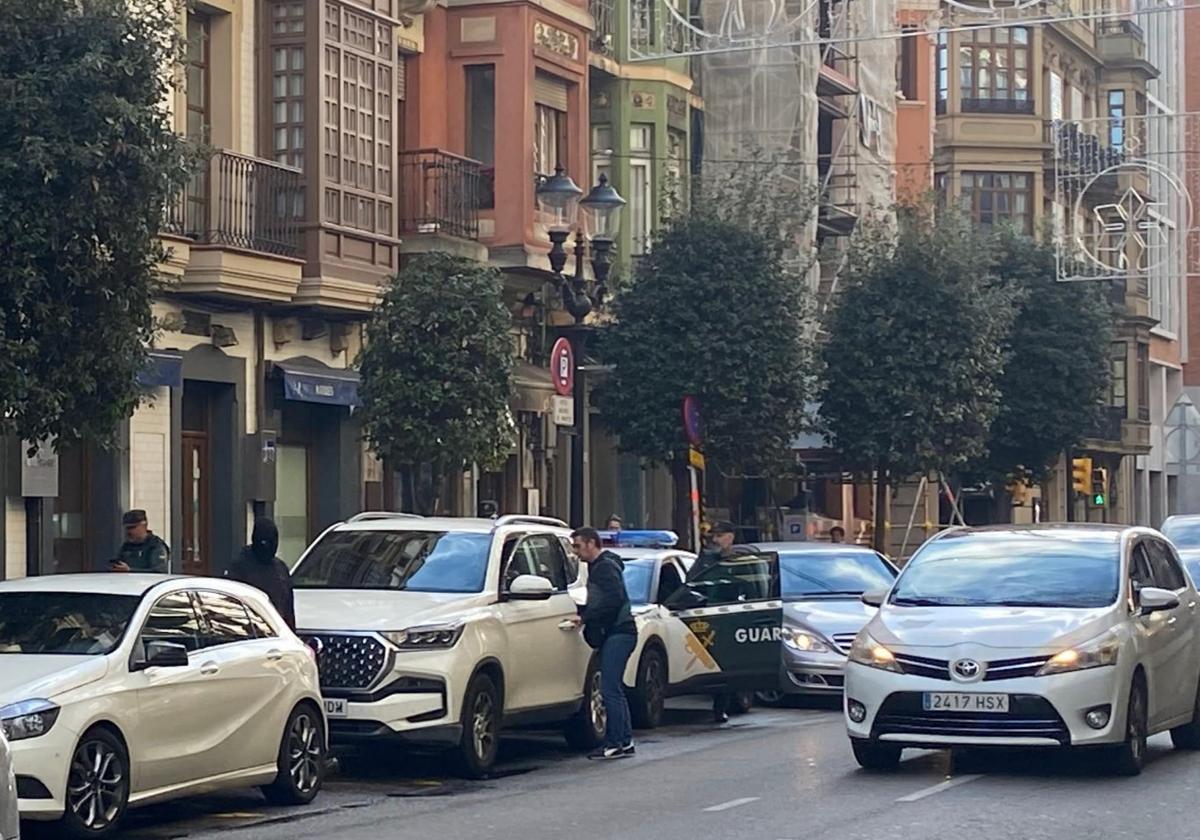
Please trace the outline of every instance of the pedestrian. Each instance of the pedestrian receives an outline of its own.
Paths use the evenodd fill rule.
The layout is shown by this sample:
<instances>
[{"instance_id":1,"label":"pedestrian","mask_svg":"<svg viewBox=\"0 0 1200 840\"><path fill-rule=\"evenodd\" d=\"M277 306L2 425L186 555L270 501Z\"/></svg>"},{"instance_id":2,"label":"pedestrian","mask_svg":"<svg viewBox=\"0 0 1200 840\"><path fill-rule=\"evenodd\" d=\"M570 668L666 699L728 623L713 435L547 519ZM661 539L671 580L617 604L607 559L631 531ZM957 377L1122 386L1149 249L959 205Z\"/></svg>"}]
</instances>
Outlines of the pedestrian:
<instances>
[{"instance_id":1,"label":"pedestrian","mask_svg":"<svg viewBox=\"0 0 1200 840\"><path fill-rule=\"evenodd\" d=\"M110 570L114 572L127 572L165 574L169 573L169 561L170 551L165 541L149 530L146 510L134 509L125 513L122 519L125 535L125 540L116 559L110 562Z\"/></svg>"},{"instance_id":2,"label":"pedestrian","mask_svg":"<svg viewBox=\"0 0 1200 840\"><path fill-rule=\"evenodd\" d=\"M837 544L845 543L846 531L841 525L836 525L831 528L829 533L831 542Z\"/></svg>"},{"instance_id":3,"label":"pedestrian","mask_svg":"<svg viewBox=\"0 0 1200 840\"><path fill-rule=\"evenodd\" d=\"M689 579L693 579L735 555L734 547L736 530L731 522L722 520L715 522L709 532L710 540L709 546L702 551L688 576ZM714 722L721 724L728 722L728 711L733 698L731 694L722 692L713 695L712 709Z\"/></svg>"},{"instance_id":4,"label":"pedestrian","mask_svg":"<svg viewBox=\"0 0 1200 840\"><path fill-rule=\"evenodd\" d=\"M599 651L601 690L607 715L604 746L588 757L606 761L635 755L631 716L625 691L623 678L627 663L636 645L637 632L624 582L622 561L616 554L602 548L599 533L592 527L582 527L572 533L573 548L580 560L588 565L587 601L579 609L579 619L582 624L584 638L591 647Z\"/></svg>"},{"instance_id":5,"label":"pedestrian","mask_svg":"<svg viewBox=\"0 0 1200 840\"><path fill-rule=\"evenodd\" d=\"M250 544L244 547L226 572L225 577L253 586L264 592L290 628L294 631L296 627L293 589L287 565L276 556L279 539L277 526L270 518L260 517L255 520Z\"/></svg>"},{"instance_id":6,"label":"pedestrian","mask_svg":"<svg viewBox=\"0 0 1200 840\"><path fill-rule=\"evenodd\" d=\"M617 514L613 514L607 519L606 530L619 533L622 529L623 524L621 518Z\"/></svg>"}]
</instances>

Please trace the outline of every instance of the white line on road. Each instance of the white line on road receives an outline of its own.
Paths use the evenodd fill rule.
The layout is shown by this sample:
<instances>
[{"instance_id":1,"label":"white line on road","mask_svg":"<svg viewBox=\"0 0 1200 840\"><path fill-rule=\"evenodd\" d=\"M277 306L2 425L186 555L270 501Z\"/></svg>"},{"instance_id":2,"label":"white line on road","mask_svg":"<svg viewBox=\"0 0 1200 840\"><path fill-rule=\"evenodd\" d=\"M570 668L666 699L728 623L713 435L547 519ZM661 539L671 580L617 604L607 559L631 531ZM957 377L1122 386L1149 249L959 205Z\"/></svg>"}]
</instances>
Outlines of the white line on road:
<instances>
[{"instance_id":1,"label":"white line on road","mask_svg":"<svg viewBox=\"0 0 1200 840\"><path fill-rule=\"evenodd\" d=\"M758 797L745 797L732 800L702 809L706 812L720 812L734 808L757 801L761 798Z\"/></svg>"},{"instance_id":2,"label":"white line on road","mask_svg":"<svg viewBox=\"0 0 1200 840\"><path fill-rule=\"evenodd\" d=\"M984 774L967 774L948 779L942 782L898 799L895 801L903 803L915 802L950 789L982 778Z\"/></svg>"}]
</instances>

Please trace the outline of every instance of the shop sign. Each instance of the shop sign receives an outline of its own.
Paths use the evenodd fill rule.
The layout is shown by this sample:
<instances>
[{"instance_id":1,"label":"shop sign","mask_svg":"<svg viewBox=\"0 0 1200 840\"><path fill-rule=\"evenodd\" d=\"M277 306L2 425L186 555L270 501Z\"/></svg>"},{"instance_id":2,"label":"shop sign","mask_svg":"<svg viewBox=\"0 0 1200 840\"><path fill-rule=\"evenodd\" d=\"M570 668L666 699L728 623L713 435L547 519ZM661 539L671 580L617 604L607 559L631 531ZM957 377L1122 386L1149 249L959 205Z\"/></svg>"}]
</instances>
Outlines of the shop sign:
<instances>
[{"instance_id":1,"label":"shop sign","mask_svg":"<svg viewBox=\"0 0 1200 840\"><path fill-rule=\"evenodd\" d=\"M575 421L574 400L570 397L555 395L553 399L552 411L555 424L561 426L575 426Z\"/></svg>"}]
</instances>

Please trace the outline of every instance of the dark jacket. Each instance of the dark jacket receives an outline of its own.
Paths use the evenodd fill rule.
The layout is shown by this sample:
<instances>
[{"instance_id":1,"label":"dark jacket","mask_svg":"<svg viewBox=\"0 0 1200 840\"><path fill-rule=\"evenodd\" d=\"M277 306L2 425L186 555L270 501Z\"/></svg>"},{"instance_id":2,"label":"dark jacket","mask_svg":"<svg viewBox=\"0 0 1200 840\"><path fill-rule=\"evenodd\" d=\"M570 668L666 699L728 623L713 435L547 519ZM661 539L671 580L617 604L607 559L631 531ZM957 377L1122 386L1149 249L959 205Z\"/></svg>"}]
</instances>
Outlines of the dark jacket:
<instances>
[{"instance_id":1,"label":"dark jacket","mask_svg":"<svg viewBox=\"0 0 1200 840\"><path fill-rule=\"evenodd\" d=\"M637 634L636 625L632 616L630 602L625 586L623 574L623 561L612 551L605 551L588 566L587 602L578 609L584 625L584 638L591 647L599 650L607 636L622 634Z\"/></svg>"},{"instance_id":2,"label":"dark jacket","mask_svg":"<svg viewBox=\"0 0 1200 840\"><path fill-rule=\"evenodd\" d=\"M278 531L271 519L261 518L255 521L251 544L243 548L226 573L226 577L255 587L263 591L291 629L296 630L294 597L289 570L285 563L276 556L278 545Z\"/></svg>"},{"instance_id":3,"label":"dark jacket","mask_svg":"<svg viewBox=\"0 0 1200 840\"><path fill-rule=\"evenodd\" d=\"M696 561L687 574L687 580L694 580L712 568L718 565L724 560L737 554L732 550L726 551L710 546L703 549L699 554Z\"/></svg>"},{"instance_id":4,"label":"dark jacket","mask_svg":"<svg viewBox=\"0 0 1200 840\"><path fill-rule=\"evenodd\" d=\"M163 540L151 532L142 543L124 542L116 559L127 565L131 572L168 574L169 548Z\"/></svg>"}]
</instances>

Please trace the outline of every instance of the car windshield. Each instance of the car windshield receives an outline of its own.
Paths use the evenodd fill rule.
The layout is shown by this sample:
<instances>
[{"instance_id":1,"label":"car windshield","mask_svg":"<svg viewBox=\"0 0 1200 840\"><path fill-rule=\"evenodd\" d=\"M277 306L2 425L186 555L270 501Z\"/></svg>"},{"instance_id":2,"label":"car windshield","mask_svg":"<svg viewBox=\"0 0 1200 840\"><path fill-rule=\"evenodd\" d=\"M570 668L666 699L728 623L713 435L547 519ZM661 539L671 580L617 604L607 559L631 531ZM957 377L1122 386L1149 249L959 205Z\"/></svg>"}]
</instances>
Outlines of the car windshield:
<instances>
[{"instance_id":1,"label":"car windshield","mask_svg":"<svg viewBox=\"0 0 1200 840\"><path fill-rule=\"evenodd\" d=\"M141 596L74 592L23 592L0 592L0 654L102 655L110 652L118 646L141 600Z\"/></svg>"},{"instance_id":2,"label":"car windshield","mask_svg":"<svg viewBox=\"0 0 1200 840\"><path fill-rule=\"evenodd\" d=\"M1200 586L1200 551L1182 553L1181 558L1193 582Z\"/></svg>"},{"instance_id":3,"label":"car windshield","mask_svg":"<svg viewBox=\"0 0 1200 840\"><path fill-rule=\"evenodd\" d=\"M1180 550L1200 548L1200 517L1189 517L1164 523L1163 532Z\"/></svg>"},{"instance_id":4,"label":"car windshield","mask_svg":"<svg viewBox=\"0 0 1200 840\"><path fill-rule=\"evenodd\" d=\"M427 592L475 593L483 590L492 538L490 534L453 532L374 530L343 530L328 533L308 552L292 573L293 585L297 588L400 590Z\"/></svg>"},{"instance_id":5,"label":"car windshield","mask_svg":"<svg viewBox=\"0 0 1200 840\"><path fill-rule=\"evenodd\" d=\"M858 596L868 591L890 589L896 574L874 551L848 551L801 551L780 553L780 564L782 571L782 593L784 598L824 596Z\"/></svg>"},{"instance_id":6,"label":"car windshield","mask_svg":"<svg viewBox=\"0 0 1200 840\"><path fill-rule=\"evenodd\" d=\"M651 602L651 588L655 562L651 560L624 560L624 583L632 605L643 605Z\"/></svg>"},{"instance_id":7,"label":"car windshield","mask_svg":"<svg viewBox=\"0 0 1200 840\"><path fill-rule=\"evenodd\" d=\"M1119 592L1120 543L1116 532L1027 531L1023 532L977 532L946 536L929 543L915 554L893 588L889 603L901 606L1008 606L1092 608L1114 604Z\"/></svg>"}]
</instances>

